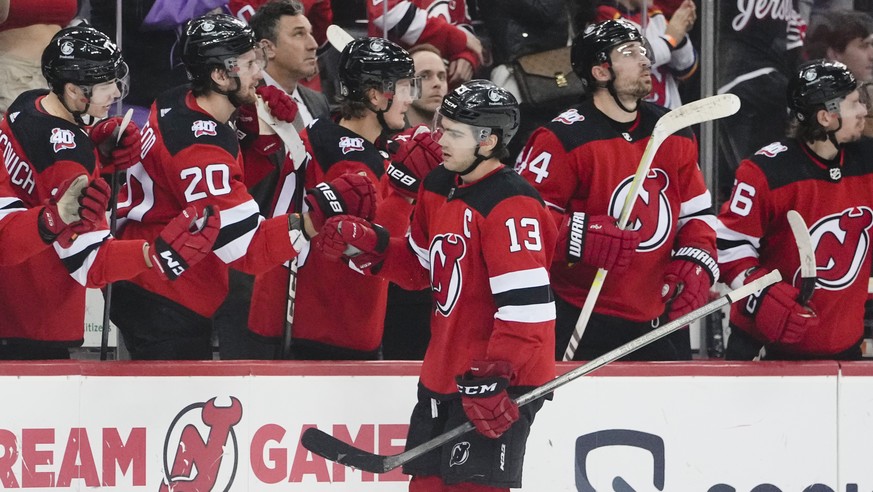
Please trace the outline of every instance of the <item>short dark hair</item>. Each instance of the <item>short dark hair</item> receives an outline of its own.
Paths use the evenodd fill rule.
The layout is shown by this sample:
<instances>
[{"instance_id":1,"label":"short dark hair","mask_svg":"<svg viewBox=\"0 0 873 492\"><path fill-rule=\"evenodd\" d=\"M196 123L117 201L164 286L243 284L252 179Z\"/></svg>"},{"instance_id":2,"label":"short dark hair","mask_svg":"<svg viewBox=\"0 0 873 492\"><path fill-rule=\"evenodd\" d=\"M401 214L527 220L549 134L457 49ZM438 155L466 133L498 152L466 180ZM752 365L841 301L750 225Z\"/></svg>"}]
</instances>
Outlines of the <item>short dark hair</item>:
<instances>
[{"instance_id":1,"label":"short dark hair","mask_svg":"<svg viewBox=\"0 0 873 492\"><path fill-rule=\"evenodd\" d=\"M277 26L282 16L292 16L301 15L305 12L302 4L297 0L272 0L260 6L251 18L249 23L253 30L257 40L266 39L274 43L277 41Z\"/></svg>"},{"instance_id":2,"label":"short dark hair","mask_svg":"<svg viewBox=\"0 0 873 492\"><path fill-rule=\"evenodd\" d=\"M817 15L807 34L804 44L805 49L809 59L827 58L827 52L829 48L840 52L844 51L849 42L856 38L865 39L873 33L873 18L863 12L851 10L830 10Z\"/></svg>"}]
</instances>

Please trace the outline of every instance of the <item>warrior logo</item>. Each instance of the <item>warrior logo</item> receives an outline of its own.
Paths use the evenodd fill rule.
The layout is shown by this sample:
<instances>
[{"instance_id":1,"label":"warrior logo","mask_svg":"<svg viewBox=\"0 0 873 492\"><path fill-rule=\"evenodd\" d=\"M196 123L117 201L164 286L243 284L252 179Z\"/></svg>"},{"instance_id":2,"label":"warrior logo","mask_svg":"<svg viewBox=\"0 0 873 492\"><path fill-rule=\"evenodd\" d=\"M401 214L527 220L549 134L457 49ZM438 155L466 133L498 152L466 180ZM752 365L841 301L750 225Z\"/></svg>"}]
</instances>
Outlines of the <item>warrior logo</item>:
<instances>
[{"instance_id":1,"label":"warrior logo","mask_svg":"<svg viewBox=\"0 0 873 492\"><path fill-rule=\"evenodd\" d=\"M645 252L656 250L665 243L673 227L672 212L666 193L669 183L669 178L664 170L658 169L651 169L642 184L639 196L629 216L628 229L639 231L642 240L636 251ZM633 176L630 176L619 184L612 196L609 207L609 213L614 217L620 217L622 207L629 192Z\"/></svg>"},{"instance_id":2,"label":"warrior logo","mask_svg":"<svg viewBox=\"0 0 873 492\"><path fill-rule=\"evenodd\" d=\"M466 252L466 243L462 236L450 233L448 234L435 236L431 243L429 252L431 269L430 274L433 294L438 312L448 317L453 309L460 295L463 281L460 263Z\"/></svg>"},{"instance_id":3,"label":"warrior logo","mask_svg":"<svg viewBox=\"0 0 873 492\"><path fill-rule=\"evenodd\" d=\"M71 130L58 128L53 128L50 141L53 145L53 151L56 153L61 150L68 149L74 149L76 146L74 135Z\"/></svg>"},{"instance_id":4,"label":"warrior logo","mask_svg":"<svg viewBox=\"0 0 873 492\"><path fill-rule=\"evenodd\" d=\"M216 129L216 122L207 120L196 120L192 125L191 129L194 133L194 137L199 137L205 135L210 136L214 136L217 134Z\"/></svg>"},{"instance_id":5,"label":"warrior logo","mask_svg":"<svg viewBox=\"0 0 873 492\"><path fill-rule=\"evenodd\" d=\"M451 454L449 465L450 467L463 465L468 460L470 453L470 443L465 441L464 442L460 442L454 445Z\"/></svg>"},{"instance_id":6,"label":"warrior logo","mask_svg":"<svg viewBox=\"0 0 873 492\"><path fill-rule=\"evenodd\" d=\"M350 152L355 151L364 151L364 138L344 136L340 138L339 145L344 155Z\"/></svg>"},{"instance_id":7,"label":"warrior logo","mask_svg":"<svg viewBox=\"0 0 873 492\"><path fill-rule=\"evenodd\" d=\"M754 155L763 155L767 157L772 158L780 153L788 150L787 146L784 145L780 142L774 142L757 151Z\"/></svg>"},{"instance_id":8,"label":"warrior logo","mask_svg":"<svg viewBox=\"0 0 873 492\"><path fill-rule=\"evenodd\" d=\"M873 210L867 207L853 207L836 214L824 217L815 223L810 230L811 241L815 252L817 269L817 287L829 290L840 290L849 286L858 276L870 245L871 237L870 229L873 224Z\"/></svg>"},{"instance_id":9,"label":"warrior logo","mask_svg":"<svg viewBox=\"0 0 873 492\"><path fill-rule=\"evenodd\" d=\"M215 397L204 403L196 403L188 406L176 416L167 433L164 445L164 472L165 478L159 490L166 492L229 491L232 487L238 463L238 451L237 442L233 426L240 422L242 415L242 405L238 399L231 397L231 405L227 407L215 406ZM177 443L171 468L168 461L172 443ZM205 443L201 429L207 434Z\"/></svg>"},{"instance_id":10,"label":"warrior logo","mask_svg":"<svg viewBox=\"0 0 873 492\"><path fill-rule=\"evenodd\" d=\"M552 120L558 122L568 125L570 125L576 122L580 122L585 120L584 115L579 114L577 109L570 109L558 115L558 116Z\"/></svg>"}]
</instances>

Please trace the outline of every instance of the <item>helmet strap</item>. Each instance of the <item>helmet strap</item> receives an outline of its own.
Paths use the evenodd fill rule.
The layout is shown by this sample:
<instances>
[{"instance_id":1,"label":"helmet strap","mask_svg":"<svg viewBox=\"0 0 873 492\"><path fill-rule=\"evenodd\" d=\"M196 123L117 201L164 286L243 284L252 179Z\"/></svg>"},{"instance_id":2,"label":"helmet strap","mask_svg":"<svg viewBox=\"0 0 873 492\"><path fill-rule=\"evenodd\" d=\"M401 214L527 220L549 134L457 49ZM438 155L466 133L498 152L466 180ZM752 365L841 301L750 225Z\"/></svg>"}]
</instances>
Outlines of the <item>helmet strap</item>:
<instances>
[{"instance_id":1,"label":"helmet strap","mask_svg":"<svg viewBox=\"0 0 873 492\"><path fill-rule=\"evenodd\" d=\"M609 63L610 80L607 82L606 87L616 104L622 111L633 114L638 110L641 99L638 99L634 108L629 110L621 101L614 87L614 84L616 77L611 65Z\"/></svg>"},{"instance_id":2,"label":"helmet strap","mask_svg":"<svg viewBox=\"0 0 873 492\"><path fill-rule=\"evenodd\" d=\"M481 163L490 158L490 156L484 156L479 153L479 148L477 145L474 155L475 157L473 162L466 170L455 173L461 176L465 176L473 172Z\"/></svg>"},{"instance_id":3,"label":"helmet strap","mask_svg":"<svg viewBox=\"0 0 873 492\"><path fill-rule=\"evenodd\" d=\"M90 88L88 87L79 86L85 94L86 102L85 108L81 111L77 111L70 107L66 100L63 87L62 87L60 91L56 91L55 93L62 105L72 116L75 122L80 126L87 126L90 124L84 120L83 115L85 115L90 106ZM89 117L89 121L93 124L92 118Z\"/></svg>"},{"instance_id":4,"label":"helmet strap","mask_svg":"<svg viewBox=\"0 0 873 492\"><path fill-rule=\"evenodd\" d=\"M388 103L387 107L383 110L381 110L372 105L368 98L364 102L367 108L371 111L375 113L378 121L382 129L382 134L387 134L392 133L396 131L389 127L385 118L385 113L390 110L393 103L393 99L388 99Z\"/></svg>"},{"instance_id":5,"label":"helmet strap","mask_svg":"<svg viewBox=\"0 0 873 492\"><path fill-rule=\"evenodd\" d=\"M838 127L832 131L826 131L827 138L834 146L838 150L842 149L842 144L838 143L835 134L837 132L842 128L843 122L841 115L838 112Z\"/></svg>"},{"instance_id":6,"label":"helmet strap","mask_svg":"<svg viewBox=\"0 0 873 492\"><path fill-rule=\"evenodd\" d=\"M211 86L213 91L219 94L226 96L231 103L235 108L238 108L244 104L239 98L236 94L241 86L239 79L236 77L229 77L236 81L235 87L228 90L224 90L218 87L214 80L211 80Z\"/></svg>"}]
</instances>

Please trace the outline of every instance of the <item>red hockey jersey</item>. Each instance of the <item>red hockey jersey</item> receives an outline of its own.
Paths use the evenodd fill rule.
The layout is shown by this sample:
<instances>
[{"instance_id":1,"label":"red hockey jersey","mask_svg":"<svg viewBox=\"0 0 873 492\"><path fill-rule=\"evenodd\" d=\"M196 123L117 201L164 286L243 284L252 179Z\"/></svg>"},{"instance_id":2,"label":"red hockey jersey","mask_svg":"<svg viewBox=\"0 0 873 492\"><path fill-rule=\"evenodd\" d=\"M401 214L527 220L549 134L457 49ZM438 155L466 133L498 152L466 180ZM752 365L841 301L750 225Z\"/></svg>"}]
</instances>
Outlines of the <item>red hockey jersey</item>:
<instances>
[{"instance_id":1,"label":"red hockey jersey","mask_svg":"<svg viewBox=\"0 0 873 492\"><path fill-rule=\"evenodd\" d=\"M127 181L119 197L119 229L121 238L138 238L150 241L156 238L165 225L189 205L195 205L199 213L208 205L216 205L220 208L221 230L213 248L214 253L186 271L184 276L173 282L164 282L156 272L147 271L132 281L149 291L169 299L205 317L211 317L226 296L228 284L227 273L228 264L248 273L260 273L297 255L289 240L287 216L265 220L242 181L239 146L235 131L228 125L217 121L199 106L190 91L184 86L166 92L157 98L151 109L148 122L142 130L143 160L129 169Z\"/></svg>"},{"instance_id":2,"label":"red hockey jersey","mask_svg":"<svg viewBox=\"0 0 873 492\"><path fill-rule=\"evenodd\" d=\"M431 337L421 371L421 384L434 394L449 398L457 394L455 377L469 370L472 360L505 360L511 363L516 375L511 384L515 386L539 386L555 377L554 346L555 304L549 281L548 268L555 249L556 229L537 192L510 169L500 168L474 183L459 185L457 175L439 166L427 176L420 189L407 241L392 238L388 256L379 274L407 289L420 289L430 284L434 301L434 310L431 317Z\"/></svg>"},{"instance_id":3,"label":"red hockey jersey","mask_svg":"<svg viewBox=\"0 0 873 492\"><path fill-rule=\"evenodd\" d=\"M39 208L27 209L24 204L16 195L9 182L9 176L4 166L0 166L0 266L13 265L17 264L48 248L38 235L37 220L39 213ZM8 152L12 152L10 143L6 134L0 133L0 151L4 155Z\"/></svg>"},{"instance_id":4,"label":"red hockey jersey","mask_svg":"<svg viewBox=\"0 0 873 492\"><path fill-rule=\"evenodd\" d=\"M648 103L641 103L636 120L629 124L620 124L608 118L589 100L564 112L532 135L516 164L516 170L536 188L559 222L573 212L619 217L632 180L656 122L667 110ZM715 221L710 196L698 165L696 140L691 130L683 130L667 138L657 152L627 225L639 232L642 240L626 273L608 275L594 309L598 313L634 321L648 321L661 315L666 308L660 297L665 268L674 250L687 246L703 249L715 257ZM568 265L565 251L558 251L551 269L553 287L557 295L577 307L582 307L597 269L583 264Z\"/></svg>"},{"instance_id":5,"label":"red hockey jersey","mask_svg":"<svg viewBox=\"0 0 873 492\"><path fill-rule=\"evenodd\" d=\"M804 145L792 140L773 143L761 149L739 165L731 199L723 205L719 217L718 234L719 260L724 282L736 287L742 284L747 269L758 266L780 271L785 281L799 286L799 256L786 217L788 210L797 210L807 223L815 253L818 279L811 301L820 319L819 329L806 333L805 338L796 344L780 346L780 350L801 354L828 355L844 351L860 340L864 332L864 306L871 263L870 253L873 222L873 140L866 139L860 142L847 144L833 162L826 162L816 156ZM731 324L760 338L753 321L737 305L733 305L730 317Z\"/></svg>"}]
</instances>

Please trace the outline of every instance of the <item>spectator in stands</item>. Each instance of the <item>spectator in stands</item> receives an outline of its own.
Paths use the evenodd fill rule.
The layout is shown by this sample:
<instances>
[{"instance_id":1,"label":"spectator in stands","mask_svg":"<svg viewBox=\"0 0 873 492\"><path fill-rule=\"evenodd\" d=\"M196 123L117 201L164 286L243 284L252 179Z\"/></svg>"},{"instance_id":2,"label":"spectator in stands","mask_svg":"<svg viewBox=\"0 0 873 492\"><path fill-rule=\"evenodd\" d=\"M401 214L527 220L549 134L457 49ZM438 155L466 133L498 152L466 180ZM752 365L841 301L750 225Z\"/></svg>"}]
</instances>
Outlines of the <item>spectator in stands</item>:
<instances>
[{"instance_id":1,"label":"spectator in stands","mask_svg":"<svg viewBox=\"0 0 873 492\"><path fill-rule=\"evenodd\" d=\"M5 112L14 99L21 93L30 89L47 88L46 82L42 75L40 57L53 36L73 19L77 12L77 0L1 0L0 5L0 18L4 18L0 23L0 86L0 112Z\"/></svg>"},{"instance_id":2,"label":"spectator in stands","mask_svg":"<svg viewBox=\"0 0 873 492\"><path fill-rule=\"evenodd\" d=\"M414 63L416 76L421 79L422 91L421 97L413 102L406 114L409 125L413 127L421 124L432 125L434 114L441 104L444 97L448 91L446 63L442 58L438 49L428 44L413 46L409 51Z\"/></svg>"},{"instance_id":3,"label":"spectator in stands","mask_svg":"<svg viewBox=\"0 0 873 492\"><path fill-rule=\"evenodd\" d=\"M808 59L827 59L844 63L859 82L873 82L873 18L866 13L849 10L834 10L821 13L811 25L807 35L804 48Z\"/></svg>"}]
</instances>

